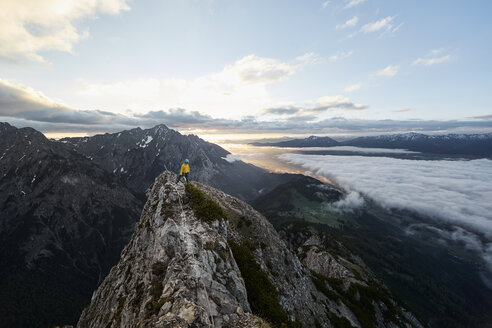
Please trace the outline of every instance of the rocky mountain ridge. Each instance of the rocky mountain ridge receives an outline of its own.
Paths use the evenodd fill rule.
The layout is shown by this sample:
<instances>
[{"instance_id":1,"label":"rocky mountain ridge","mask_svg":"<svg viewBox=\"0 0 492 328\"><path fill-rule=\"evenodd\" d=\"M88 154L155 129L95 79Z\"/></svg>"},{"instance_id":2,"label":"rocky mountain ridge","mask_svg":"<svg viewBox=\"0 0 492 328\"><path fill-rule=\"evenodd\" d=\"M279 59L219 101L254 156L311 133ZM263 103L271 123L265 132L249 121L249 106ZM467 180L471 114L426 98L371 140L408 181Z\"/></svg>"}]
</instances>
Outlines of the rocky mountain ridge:
<instances>
[{"instance_id":1,"label":"rocky mountain ridge","mask_svg":"<svg viewBox=\"0 0 492 328\"><path fill-rule=\"evenodd\" d=\"M285 141L277 142L269 142L271 143L260 142L252 143L252 145L257 146L262 146L285 147L297 147L301 148L308 147L326 147L339 146L340 144L339 142L329 137L310 136L303 139L294 139Z\"/></svg>"},{"instance_id":2,"label":"rocky mountain ridge","mask_svg":"<svg viewBox=\"0 0 492 328\"><path fill-rule=\"evenodd\" d=\"M111 174L115 175L121 182L138 192L144 193L158 175L166 170L178 173L182 163L186 158L190 160L191 172L191 179L206 183L245 200L250 200L256 198L262 189L271 189L269 185L276 185L284 180L281 175L273 175L259 168L241 161L226 161L229 152L217 145L205 141L194 135L184 135L161 124L152 128L143 130L139 128L132 129L110 134L109 133L87 137L61 139L59 142L90 159Z\"/></svg>"},{"instance_id":3,"label":"rocky mountain ridge","mask_svg":"<svg viewBox=\"0 0 492 328\"><path fill-rule=\"evenodd\" d=\"M324 250L321 242L314 237L302 243L307 253L303 262L286 246L270 223L250 206L243 202L211 187L195 182L191 185L174 184L176 175L164 171L149 189L147 202L140 221L130 242L124 250L120 260L94 294L90 306L84 310L77 327L211 327L339 327L420 327L418 321L396 303L382 285L376 283L361 263L357 264L330 254Z\"/></svg>"},{"instance_id":4,"label":"rocky mountain ridge","mask_svg":"<svg viewBox=\"0 0 492 328\"><path fill-rule=\"evenodd\" d=\"M343 145L360 147L381 148L396 148L422 152L451 155L484 156L488 157L492 156L492 133L482 134L459 134L437 135L428 135L417 133L408 133L404 134L386 135L366 137L360 137L344 142Z\"/></svg>"},{"instance_id":5,"label":"rocky mountain ridge","mask_svg":"<svg viewBox=\"0 0 492 328\"><path fill-rule=\"evenodd\" d=\"M189 157L192 161L192 178L219 186L244 199L258 195L261 190L269 190L270 186L291 178L287 175L275 175L240 161L230 163L223 159L229 152L194 136L184 136L162 125L147 130L135 129L118 133L63 141L49 140L41 133L31 128L16 128L7 123L0 123L0 265L0 318L0 327L28 327L75 322L93 290L119 258L121 251L130 238L145 202L144 189L171 163L178 172L181 158Z\"/></svg>"},{"instance_id":6,"label":"rocky mountain ridge","mask_svg":"<svg viewBox=\"0 0 492 328\"><path fill-rule=\"evenodd\" d=\"M30 128L18 129L5 123L0 123L0 319L0 327L31 327L49 324L74 322L89 297L91 292L106 275L119 258L121 250L128 242L145 200L127 188L89 160L59 144L46 139L42 133Z\"/></svg>"},{"instance_id":7,"label":"rocky mountain ridge","mask_svg":"<svg viewBox=\"0 0 492 328\"><path fill-rule=\"evenodd\" d=\"M303 139L295 139L279 142L261 143L259 142L251 144L257 146L294 147L299 148L316 147L352 146L354 147L371 148L404 149L412 151L436 154L460 156L487 157L492 157L492 133L476 134L458 134L436 135L428 135L420 133L411 132L409 133L359 137L339 142L328 137L319 137L313 136Z\"/></svg>"}]
</instances>

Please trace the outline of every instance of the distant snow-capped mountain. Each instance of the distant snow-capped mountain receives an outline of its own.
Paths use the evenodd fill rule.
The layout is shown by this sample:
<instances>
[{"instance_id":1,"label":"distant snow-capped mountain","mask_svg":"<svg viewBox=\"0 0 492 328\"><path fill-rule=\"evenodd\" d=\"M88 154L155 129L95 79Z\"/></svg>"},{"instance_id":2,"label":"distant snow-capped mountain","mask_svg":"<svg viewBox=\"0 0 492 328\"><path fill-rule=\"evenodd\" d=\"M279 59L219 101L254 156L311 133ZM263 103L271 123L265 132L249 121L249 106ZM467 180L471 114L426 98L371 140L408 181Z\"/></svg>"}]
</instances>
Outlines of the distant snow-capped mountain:
<instances>
[{"instance_id":1,"label":"distant snow-capped mountain","mask_svg":"<svg viewBox=\"0 0 492 328\"><path fill-rule=\"evenodd\" d=\"M451 155L487 156L492 156L492 133L484 134L459 134L437 135L428 135L417 133L407 133L401 134L360 137L342 143L342 145L371 148L389 148L393 149L397 148L423 152Z\"/></svg>"},{"instance_id":2,"label":"distant snow-capped mountain","mask_svg":"<svg viewBox=\"0 0 492 328\"><path fill-rule=\"evenodd\" d=\"M405 149L419 152L449 155L484 157L492 157L492 133L482 134L458 134L436 135L428 135L412 132L410 133L360 137L346 141L340 142L328 137L322 137L312 136L302 139L294 139L285 141L264 143L260 142L252 143L252 145L257 146L290 147L298 148L319 147L350 146L368 148Z\"/></svg>"},{"instance_id":3,"label":"distant snow-capped mountain","mask_svg":"<svg viewBox=\"0 0 492 328\"><path fill-rule=\"evenodd\" d=\"M293 147L297 148L314 147L328 147L337 146L341 144L330 137L325 137L312 136L302 139L296 139L278 142L265 143L257 142L251 145L258 146L263 146L284 147Z\"/></svg>"}]
</instances>

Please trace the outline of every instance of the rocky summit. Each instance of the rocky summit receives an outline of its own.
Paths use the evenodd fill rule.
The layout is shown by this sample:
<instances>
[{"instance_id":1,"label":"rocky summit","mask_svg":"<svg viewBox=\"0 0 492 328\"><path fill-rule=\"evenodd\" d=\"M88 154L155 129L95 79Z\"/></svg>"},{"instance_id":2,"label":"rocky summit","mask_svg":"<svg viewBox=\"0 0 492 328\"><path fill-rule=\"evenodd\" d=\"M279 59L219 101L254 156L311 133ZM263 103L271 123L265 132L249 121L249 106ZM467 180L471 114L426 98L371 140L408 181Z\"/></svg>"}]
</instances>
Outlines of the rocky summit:
<instances>
[{"instance_id":1,"label":"rocky summit","mask_svg":"<svg viewBox=\"0 0 492 328\"><path fill-rule=\"evenodd\" d=\"M120 260L93 295L91 303L82 314L76 327L331 327L420 327L418 321L395 301L384 287L374 280L361 263L356 264L325 251L315 237L305 242L306 255L302 262L286 245L269 222L249 205L223 192L197 182L187 185L175 184L176 175L164 171L147 190L148 199L139 222L130 242L123 251Z\"/></svg>"}]
</instances>

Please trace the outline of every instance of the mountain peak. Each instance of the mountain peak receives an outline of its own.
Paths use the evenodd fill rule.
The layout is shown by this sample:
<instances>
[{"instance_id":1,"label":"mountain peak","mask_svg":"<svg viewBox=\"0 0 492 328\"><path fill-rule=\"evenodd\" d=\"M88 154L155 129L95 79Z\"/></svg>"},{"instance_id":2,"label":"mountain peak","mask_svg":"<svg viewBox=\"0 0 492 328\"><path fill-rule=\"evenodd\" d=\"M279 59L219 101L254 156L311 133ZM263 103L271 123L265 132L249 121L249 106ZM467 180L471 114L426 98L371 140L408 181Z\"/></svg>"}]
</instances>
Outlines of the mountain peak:
<instances>
[{"instance_id":1,"label":"mountain peak","mask_svg":"<svg viewBox=\"0 0 492 328\"><path fill-rule=\"evenodd\" d=\"M169 130L169 128L164 124L159 124L151 128L151 130L158 131L165 130Z\"/></svg>"},{"instance_id":2,"label":"mountain peak","mask_svg":"<svg viewBox=\"0 0 492 328\"><path fill-rule=\"evenodd\" d=\"M363 281L340 263L349 263L322 250L320 238L310 238L301 248L305 253L303 262L289 249L269 222L249 205L216 189L200 183L176 184L176 175L164 171L147 191L148 199L139 222L130 242L123 251L120 260L93 295L91 303L84 311L78 323L78 328L107 327L268 327L330 327L336 319L359 328L359 320L373 318L373 326L421 327L416 321L402 312L402 316L388 313L388 308L395 310L396 303L383 292L375 294L368 299L367 289L380 287L366 277ZM338 287L331 289L327 284L330 280L336 282ZM349 293L363 293L359 301ZM358 302L374 305L362 309ZM346 284L351 287L350 292L342 286ZM384 314L378 318L375 312Z\"/></svg>"},{"instance_id":3,"label":"mountain peak","mask_svg":"<svg viewBox=\"0 0 492 328\"><path fill-rule=\"evenodd\" d=\"M109 327L130 326L135 327L171 325L175 327L201 326L260 327L264 324L263 320L251 314L251 310L247 297L246 287L227 241L230 231L228 221L224 218L210 223L200 218L192 205L196 201L186 192L184 184L175 184L176 175L165 171L155 181L148 191L149 197L140 221L128 246L124 249L120 262L111 271L94 295L91 304L82 314L77 327ZM193 189L197 190L204 185L194 183Z\"/></svg>"}]
</instances>

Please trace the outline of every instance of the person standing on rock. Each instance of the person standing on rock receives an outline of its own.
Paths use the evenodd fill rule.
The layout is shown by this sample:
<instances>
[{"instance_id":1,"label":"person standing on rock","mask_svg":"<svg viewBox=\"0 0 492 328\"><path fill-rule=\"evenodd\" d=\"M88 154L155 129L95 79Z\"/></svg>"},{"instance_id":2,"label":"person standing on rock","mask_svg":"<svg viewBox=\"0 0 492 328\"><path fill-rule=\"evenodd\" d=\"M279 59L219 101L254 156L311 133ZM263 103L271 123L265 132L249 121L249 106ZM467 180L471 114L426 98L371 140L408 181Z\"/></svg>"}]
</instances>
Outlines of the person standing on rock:
<instances>
[{"instance_id":1,"label":"person standing on rock","mask_svg":"<svg viewBox=\"0 0 492 328\"><path fill-rule=\"evenodd\" d=\"M190 173L189 161L190 160L186 159L185 160L181 167L179 175L176 182L177 183L180 181L182 176L184 176L187 184L188 182L189 184L189 171Z\"/></svg>"}]
</instances>

